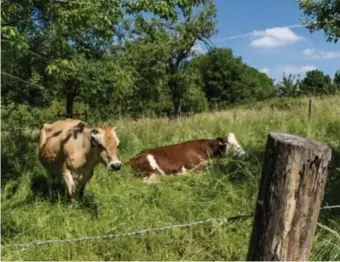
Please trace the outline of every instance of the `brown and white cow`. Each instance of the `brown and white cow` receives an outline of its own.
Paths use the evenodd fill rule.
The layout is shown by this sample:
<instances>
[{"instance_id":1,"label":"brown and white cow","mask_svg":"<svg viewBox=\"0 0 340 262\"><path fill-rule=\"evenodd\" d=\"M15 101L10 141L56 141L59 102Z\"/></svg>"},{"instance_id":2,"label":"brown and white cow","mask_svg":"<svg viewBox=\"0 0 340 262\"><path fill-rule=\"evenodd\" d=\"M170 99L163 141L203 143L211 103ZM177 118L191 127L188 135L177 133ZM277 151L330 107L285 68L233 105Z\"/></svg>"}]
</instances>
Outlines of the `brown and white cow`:
<instances>
[{"instance_id":1,"label":"brown and white cow","mask_svg":"<svg viewBox=\"0 0 340 262\"><path fill-rule=\"evenodd\" d=\"M215 139L204 139L192 140L177 144L163 146L144 150L128 161L127 164L132 168L143 176L144 182L151 183L157 181L160 175L181 174L196 168L209 159L217 156L232 155L244 156L245 152L233 133L229 133L225 138L219 137Z\"/></svg>"},{"instance_id":2,"label":"brown and white cow","mask_svg":"<svg viewBox=\"0 0 340 262\"><path fill-rule=\"evenodd\" d=\"M45 124L40 131L39 152L39 159L41 163L47 170L49 174L57 178L62 177L67 187L69 196L73 202L77 196L82 197L85 186L88 181L92 176L96 165L101 162L107 166L109 170L119 170L122 164L118 157L118 150L119 140L115 131L115 127L107 126L100 128L89 127L85 122L75 119L66 119L57 121L51 124Z\"/></svg>"}]
</instances>

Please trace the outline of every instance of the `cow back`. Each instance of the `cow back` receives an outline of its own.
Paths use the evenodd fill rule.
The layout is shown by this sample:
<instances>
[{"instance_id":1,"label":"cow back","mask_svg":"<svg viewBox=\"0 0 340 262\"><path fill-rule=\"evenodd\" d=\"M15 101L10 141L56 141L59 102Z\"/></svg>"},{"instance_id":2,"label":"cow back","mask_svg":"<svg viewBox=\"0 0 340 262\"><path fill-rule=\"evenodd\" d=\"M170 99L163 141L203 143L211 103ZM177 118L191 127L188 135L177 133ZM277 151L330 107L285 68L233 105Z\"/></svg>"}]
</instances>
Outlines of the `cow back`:
<instances>
[{"instance_id":1,"label":"cow back","mask_svg":"<svg viewBox=\"0 0 340 262\"><path fill-rule=\"evenodd\" d=\"M145 173L150 173L159 167L160 173L171 174L179 172L184 169L191 169L207 159L212 156L219 146L218 141L214 140L202 139L200 140L193 140L182 143L147 149L143 151L130 161L130 166L135 169L141 171Z\"/></svg>"}]
</instances>

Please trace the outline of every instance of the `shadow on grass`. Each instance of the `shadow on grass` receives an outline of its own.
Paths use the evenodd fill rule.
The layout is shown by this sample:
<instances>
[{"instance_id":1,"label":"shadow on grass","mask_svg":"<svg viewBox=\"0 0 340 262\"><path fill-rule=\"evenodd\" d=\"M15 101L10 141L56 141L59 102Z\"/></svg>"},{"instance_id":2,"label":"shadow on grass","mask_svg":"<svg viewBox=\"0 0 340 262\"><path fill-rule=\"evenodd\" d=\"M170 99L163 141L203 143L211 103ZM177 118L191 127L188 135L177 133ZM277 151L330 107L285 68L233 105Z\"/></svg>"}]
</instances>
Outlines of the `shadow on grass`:
<instances>
[{"instance_id":1,"label":"shadow on grass","mask_svg":"<svg viewBox=\"0 0 340 262\"><path fill-rule=\"evenodd\" d=\"M70 205L71 203L70 199L67 193L66 185L60 181L49 182L47 177L42 175L32 177L31 184L31 190L33 194L31 201L33 202L37 200L37 199L41 199L53 203L62 203L65 205ZM82 209L88 212L90 212L93 218L98 218L98 206L95 200L93 195L89 192L85 192L83 197L78 200L77 207Z\"/></svg>"},{"instance_id":2,"label":"shadow on grass","mask_svg":"<svg viewBox=\"0 0 340 262\"><path fill-rule=\"evenodd\" d=\"M37 141L33 140L20 136L16 135L12 135L1 139L1 185L3 189L9 181L17 181L24 175L29 171L36 171L39 163L38 159L37 150Z\"/></svg>"},{"instance_id":3,"label":"shadow on grass","mask_svg":"<svg viewBox=\"0 0 340 262\"><path fill-rule=\"evenodd\" d=\"M22 180L21 178L29 174L33 174L29 186L32 193L27 199L18 203L10 204L10 208L14 208L27 205L39 200L48 201L52 203L62 203L66 205L70 204L64 183L56 182L48 184L48 178L42 172L46 172L42 167L38 159L37 149L38 143L37 139L26 138L14 134L1 140L1 181L1 186L3 190L6 187L6 196L3 198L10 200L16 193ZM98 217L98 208L96 203L95 203L93 195L85 190L84 197L80 200L77 206L91 213L94 217Z\"/></svg>"},{"instance_id":4,"label":"shadow on grass","mask_svg":"<svg viewBox=\"0 0 340 262\"><path fill-rule=\"evenodd\" d=\"M227 158L214 161L213 169L218 173L227 175L228 179L231 183L236 184L247 182L260 179L261 173L262 164L263 160L262 160L264 153L255 149L247 149L247 156L243 159L235 157Z\"/></svg>"},{"instance_id":5,"label":"shadow on grass","mask_svg":"<svg viewBox=\"0 0 340 262\"><path fill-rule=\"evenodd\" d=\"M334 149L333 147L332 154L332 160L330 169L328 175L328 177L326 185L324 198L322 206L329 206L340 205L340 148ZM333 219L337 217L338 219L340 216L340 208L336 208L334 209L322 209L320 215L321 218Z\"/></svg>"},{"instance_id":6,"label":"shadow on grass","mask_svg":"<svg viewBox=\"0 0 340 262\"><path fill-rule=\"evenodd\" d=\"M62 183L58 183L56 182L48 184L48 178L43 175L35 175L30 181L30 187L31 193L25 200L11 204L9 204L7 208L10 208L11 210L33 204L38 201L46 201L52 204L60 204L74 208L78 208L90 213L93 219L98 219L98 205L95 200L91 192L85 192L83 198L78 200L77 204L72 204L69 197L67 193L66 186ZM19 187L17 185L12 186L10 194L8 192L4 198L10 200L12 193Z\"/></svg>"}]
</instances>

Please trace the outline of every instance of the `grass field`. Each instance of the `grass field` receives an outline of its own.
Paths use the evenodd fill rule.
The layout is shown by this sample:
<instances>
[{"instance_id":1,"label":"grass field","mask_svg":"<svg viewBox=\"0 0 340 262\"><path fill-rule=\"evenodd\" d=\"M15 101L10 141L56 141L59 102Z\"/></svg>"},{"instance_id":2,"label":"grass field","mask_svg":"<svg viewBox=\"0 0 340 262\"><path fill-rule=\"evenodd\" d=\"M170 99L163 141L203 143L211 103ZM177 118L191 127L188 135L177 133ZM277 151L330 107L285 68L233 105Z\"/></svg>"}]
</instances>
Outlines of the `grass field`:
<instances>
[{"instance_id":1,"label":"grass field","mask_svg":"<svg viewBox=\"0 0 340 262\"><path fill-rule=\"evenodd\" d=\"M37 142L31 142L15 137L2 141L2 193L1 220L2 245L28 242L36 240L63 239L119 233L183 223L209 218L216 218L250 214L254 212L262 166L264 149L268 132L273 131L281 131L312 138L331 145L333 149L333 162L326 187L326 193L323 205L331 205L340 204L340 172L335 168L340 168L340 96L314 99L312 121L308 121L307 112L308 99L289 100L281 99L216 113L204 113L175 122L159 119L142 119L138 121L122 121L108 120L107 123L116 125L121 144L121 159L126 160L144 148L160 145L176 143L190 139L223 136L232 130L249 155L248 159L243 162L227 159L222 159L209 166L207 172L188 176L172 177L163 178L159 184L147 185L135 177L127 167L117 172L111 173L102 166L98 166L92 179L85 190L85 198L80 207L72 209L62 198L58 200L44 196L46 189L43 183L45 172L36 158ZM27 248L11 247L2 248L2 260L245 260L247 253L253 218L228 223L213 223L140 235L83 242L37 246ZM330 229L317 228L310 260L340 260L340 209L321 210L319 221Z\"/></svg>"}]
</instances>

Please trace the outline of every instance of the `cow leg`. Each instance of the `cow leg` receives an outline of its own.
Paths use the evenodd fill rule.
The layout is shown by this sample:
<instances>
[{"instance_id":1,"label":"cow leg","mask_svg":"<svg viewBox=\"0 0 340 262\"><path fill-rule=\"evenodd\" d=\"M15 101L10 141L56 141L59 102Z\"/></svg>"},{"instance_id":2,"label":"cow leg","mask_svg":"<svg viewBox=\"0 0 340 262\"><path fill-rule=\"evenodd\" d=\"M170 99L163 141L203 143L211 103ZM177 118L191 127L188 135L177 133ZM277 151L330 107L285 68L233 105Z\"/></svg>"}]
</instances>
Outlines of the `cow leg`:
<instances>
[{"instance_id":1,"label":"cow leg","mask_svg":"<svg viewBox=\"0 0 340 262\"><path fill-rule=\"evenodd\" d=\"M180 171L179 173L178 171L178 175L183 175L181 176L185 175L188 175L189 174L189 170L187 169L183 166Z\"/></svg>"},{"instance_id":2,"label":"cow leg","mask_svg":"<svg viewBox=\"0 0 340 262\"><path fill-rule=\"evenodd\" d=\"M85 177L87 178L81 183L79 191L79 198L82 199L84 194L84 190L87 183L91 178L93 176L94 170L91 170L89 175Z\"/></svg>"},{"instance_id":3,"label":"cow leg","mask_svg":"<svg viewBox=\"0 0 340 262\"><path fill-rule=\"evenodd\" d=\"M53 172L49 178L48 181L48 187L49 191L51 194L55 193L59 193L60 187L61 189L60 184L60 175L56 173Z\"/></svg>"},{"instance_id":4,"label":"cow leg","mask_svg":"<svg viewBox=\"0 0 340 262\"><path fill-rule=\"evenodd\" d=\"M148 184L158 183L159 182L160 174L156 173L152 173L152 174L148 176L143 178L143 182L147 184Z\"/></svg>"},{"instance_id":5,"label":"cow leg","mask_svg":"<svg viewBox=\"0 0 340 262\"><path fill-rule=\"evenodd\" d=\"M68 169L67 169L63 171L63 177L68 190L68 193L71 200L71 202L76 202L75 197L76 190L76 186L71 173Z\"/></svg>"},{"instance_id":6,"label":"cow leg","mask_svg":"<svg viewBox=\"0 0 340 262\"><path fill-rule=\"evenodd\" d=\"M79 199L82 199L84 195L84 191L86 184L82 184L80 185L79 194Z\"/></svg>"}]
</instances>

